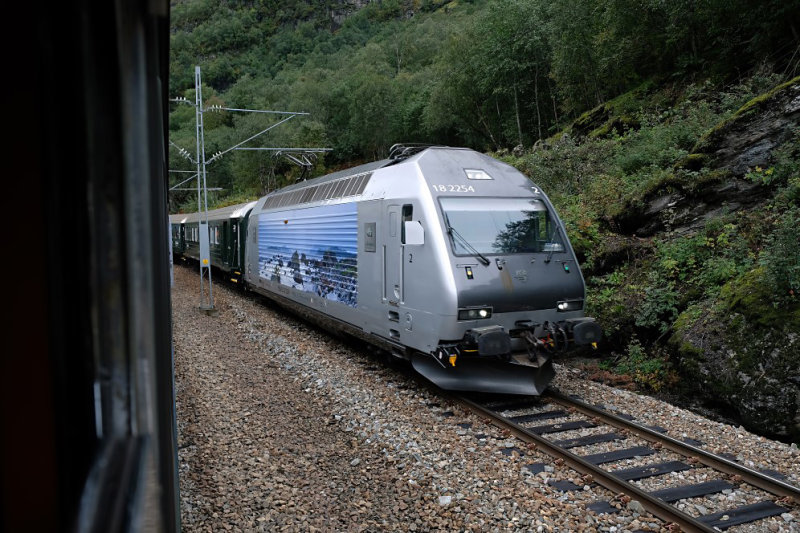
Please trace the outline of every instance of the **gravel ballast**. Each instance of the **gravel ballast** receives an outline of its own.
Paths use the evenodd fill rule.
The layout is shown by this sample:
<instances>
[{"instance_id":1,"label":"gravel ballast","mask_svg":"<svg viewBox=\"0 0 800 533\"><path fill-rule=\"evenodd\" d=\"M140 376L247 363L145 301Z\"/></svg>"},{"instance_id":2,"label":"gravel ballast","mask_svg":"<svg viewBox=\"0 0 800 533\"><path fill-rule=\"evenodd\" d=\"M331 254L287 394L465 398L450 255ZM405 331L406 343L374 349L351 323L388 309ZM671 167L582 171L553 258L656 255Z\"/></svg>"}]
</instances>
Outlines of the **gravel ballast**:
<instances>
[{"instance_id":1,"label":"gravel ballast","mask_svg":"<svg viewBox=\"0 0 800 533\"><path fill-rule=\"evenodd\" d=\"M366 350L355 348L311 326L264 299L245 296L218 283L214 285L216 317L199 311L200 289L198 270L176 266L172 293L182 526L185 531L586 531L666 531L665 524L623 500L620 513L596 515L584 507L598 500L615 500L615 495L600 487L585 485L584 490L561 492L547 482L569 480L584 485L579 474L528 447L380 361ZM702 441L708 451L733 453L740 461L787 474L791 483L799 484L800 456L796 448L713 422L651 398L585 381L567 367L559 367L554 385L565 392L668 428L672 435L686 434ZM800 514L794 512L763 522L761 531L799 531ZM533 473L525 467L533 462L546 465L542 472ZM745 525L728 531L747 531Z\"/></svg>"}]
</instances>

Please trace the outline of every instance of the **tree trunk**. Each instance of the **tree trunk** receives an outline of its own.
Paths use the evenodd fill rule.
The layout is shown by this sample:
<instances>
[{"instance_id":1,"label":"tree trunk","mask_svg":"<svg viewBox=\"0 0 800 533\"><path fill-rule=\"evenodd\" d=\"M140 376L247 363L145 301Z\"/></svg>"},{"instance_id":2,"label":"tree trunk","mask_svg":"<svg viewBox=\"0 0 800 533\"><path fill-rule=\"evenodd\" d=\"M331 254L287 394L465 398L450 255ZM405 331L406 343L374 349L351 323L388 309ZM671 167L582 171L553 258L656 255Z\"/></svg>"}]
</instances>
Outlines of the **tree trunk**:
<instances>
[{"instance_id":1,"label":"tree trunk","mask_svg":"<svg viewBox=\"0 0 800 533\"><path fill-rule=\"evenodd\" d=\"M538 140L542 140L542 122L540 108L539 104L538 87L538 62L535 69L534 90L535 104L536 108L538 128Z\"/></svg>"},{"instance_id":2,"label":"tree trunk","mask_svg":"<svg viewBox=\"0 0 800 533\"><path fill-rule=\"evenodd\" d=\"M519 146L523 146L523 140L521 124L519 108L518 99L517 86L515 81L514 88L514 97L515 113L518 132L518 142Z\"/></svg>"},{"instance_id":3,"label":"tree trunk","mask_svg":"<svg viewBox=\"0 0 800 533\"><path fill-rule=\"evenodd\" d=\"M557 109L557 105L556 101L555 94L550 83L549 77L546 77L548 86L548 91L550 95L553 106L554 114L554 123L558 125L559 119Z\"/></svg>"},{"instance_id":4,"label":"tree trunk","mask_svg":"<svg viewBox=\"0 0 800 533\"><path fill-rule=\"evenodd\" d=\"M395 50L396 68L396 72L395 76L398 76L400 74L402 61L402 56L400 48L400 46L396 41L395 43Z\"/></svg>"},{"instance_id":5,"label":"tree trunk","mask_svg":"<svg viewBox=\"0 0 800 533\"><path fill-rule=\"evenodd\" d=\"M498 149L499 147L488 123L481 110L478 102L475 102L474 101L479 121L483 126L487 135L490 139L495 149Z\"/></svg>"}]
</instances>

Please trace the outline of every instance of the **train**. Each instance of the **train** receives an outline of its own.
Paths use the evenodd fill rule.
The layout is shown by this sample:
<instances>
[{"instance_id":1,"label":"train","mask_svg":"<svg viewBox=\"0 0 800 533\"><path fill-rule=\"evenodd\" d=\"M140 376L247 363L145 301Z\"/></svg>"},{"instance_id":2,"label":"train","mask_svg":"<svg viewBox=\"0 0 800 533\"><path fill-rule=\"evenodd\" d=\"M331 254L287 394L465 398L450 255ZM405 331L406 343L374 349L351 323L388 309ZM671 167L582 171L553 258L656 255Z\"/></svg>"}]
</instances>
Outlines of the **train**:
<instances>
[{"instance_id":1,"label":"train","mask_svg":"<svg viewBox=\"0 0 800 533\"><path fill-rule=\"evenodd\" d=\"M598 322L584 314L585 282L563 223L545 192L512 166L472 149L442 146L395 145L388 158L286 186L252 202L201 213L170 215L173 255L178 258L200 260L201 230L207 220L209 258L215 270L237 285L267 297L327 329L355 337L413 365L413 369L444 390L540 395L554 378L553 355L597 345L603 334Z\"/></svg>"}]
</instances>

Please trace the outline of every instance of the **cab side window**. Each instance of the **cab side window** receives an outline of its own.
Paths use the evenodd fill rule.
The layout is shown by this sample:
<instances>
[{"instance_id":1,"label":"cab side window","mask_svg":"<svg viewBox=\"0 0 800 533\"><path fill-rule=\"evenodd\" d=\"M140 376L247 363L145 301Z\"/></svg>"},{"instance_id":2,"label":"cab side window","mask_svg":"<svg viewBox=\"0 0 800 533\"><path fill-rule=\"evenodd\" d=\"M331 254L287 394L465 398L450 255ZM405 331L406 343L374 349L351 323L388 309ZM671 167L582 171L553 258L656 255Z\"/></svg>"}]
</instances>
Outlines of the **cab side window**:
<instances>
[{"instance_id":1,"label":"cab side window","mask_svg":"<svg viewBox=\"0 0 800 533\"><path fill-rule=\"evenodd\" d=\"M401 229L401 243L404 244L406 243L405 228L405 221L412 221L413 210L413 206L410 204L406 204L402 206L401 217L401 223L400 221Z\"/></svg>"}]
</instances>

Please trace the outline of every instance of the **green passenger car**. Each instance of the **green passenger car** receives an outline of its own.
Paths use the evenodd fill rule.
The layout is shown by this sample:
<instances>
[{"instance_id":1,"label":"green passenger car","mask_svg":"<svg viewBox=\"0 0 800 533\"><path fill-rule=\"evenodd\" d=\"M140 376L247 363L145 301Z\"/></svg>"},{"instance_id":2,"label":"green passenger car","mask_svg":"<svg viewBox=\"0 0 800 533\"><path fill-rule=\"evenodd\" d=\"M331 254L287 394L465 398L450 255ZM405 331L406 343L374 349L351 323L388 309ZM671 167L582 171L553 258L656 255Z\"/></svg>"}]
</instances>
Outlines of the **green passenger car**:
<instances>
[{"instance_id":1,"label":"green passenger car","mask_svg":"<svg viewBox=\"0 0 800 533\"><path fill-rule=\"evenodd\" d=\"M208 211L209 251L212 267L221 271L232 281L236 283L240 282L244 263L246 235L249 215L256 202L250 202ZM170 215L173 255L175 259L200 261L200 222L206 218L204 213Z\"/></svg>"}]
</instances>

